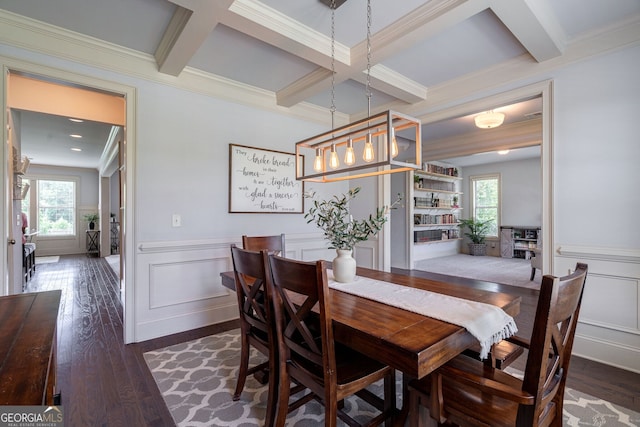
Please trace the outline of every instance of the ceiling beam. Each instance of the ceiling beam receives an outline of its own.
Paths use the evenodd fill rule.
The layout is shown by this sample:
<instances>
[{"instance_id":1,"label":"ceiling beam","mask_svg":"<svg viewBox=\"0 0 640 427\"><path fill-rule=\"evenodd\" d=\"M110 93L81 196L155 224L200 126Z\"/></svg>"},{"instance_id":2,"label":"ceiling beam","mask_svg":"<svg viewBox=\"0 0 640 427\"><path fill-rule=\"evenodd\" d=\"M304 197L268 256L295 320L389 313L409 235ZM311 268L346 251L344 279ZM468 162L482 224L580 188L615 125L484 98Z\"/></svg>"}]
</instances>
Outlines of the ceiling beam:
<instances>
[{"instance_id":1,"label":"ceiling beam","mask_svg":"<svg viewBox=\"0 0 640 427\"><path fill-rule=\"evenodd\" d=\"M545 2L538 0L490 0L491 9L536 61L541 62L557 57L563 54L566 44L566 38L552 12L547 10Z\"/></svg>"},{"instance_id":2,"label":"ceiling beam","mask_svg":"<svg viewBox=\"0 0 640 427\"><path fill-rule=\"evenodd\" d=\"M156 51L155 56L159 72L175 76L179 75L219 22L219 18L234 0L217 1L199 0L168 0L178 5Z\"/></svg>"},{"instance_id":3,"label":"ceiling beam","mask_svg":"<svg viewBox=\"0 0 640 427\"><path fill-rule=\"evenodd\" d=\"M416 42L429 35L434 35L463 21L485 9L487 5L486 0L431 0L398 20L372 35L371 42L374 50L376 63L372 65L371 75L373 84L376 90L400 99L407 103L414 103L426 99L427 88L399 74L380 64L403 48ZM365 39L352 48L350 52L350 68L336 69L336 84L352 79L361 83L366 83L367 51L367 43ZM327 89L327 83L320 80L306 79L308 86L303 88L296 81L296 88L290 87L282 89L278 94L278 104L284 106L290 106L304 98L295 94L295 89L303 91L307 98Z\"/></svg>"}]
</instances>

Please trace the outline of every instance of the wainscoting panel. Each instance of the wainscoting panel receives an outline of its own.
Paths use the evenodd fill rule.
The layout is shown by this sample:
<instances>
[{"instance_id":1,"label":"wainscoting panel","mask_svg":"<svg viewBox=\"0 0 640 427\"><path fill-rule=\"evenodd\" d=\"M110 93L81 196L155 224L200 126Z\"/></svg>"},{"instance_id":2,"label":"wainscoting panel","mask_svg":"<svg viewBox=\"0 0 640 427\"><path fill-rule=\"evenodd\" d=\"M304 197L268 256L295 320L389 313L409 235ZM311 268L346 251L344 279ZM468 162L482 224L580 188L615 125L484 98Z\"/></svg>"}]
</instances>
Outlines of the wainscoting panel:
<instances>
[{"instance_id":1,"label":"wainscoting panel","mask_svg":"<svg viewBox=\"0 0 640 427\"><path fill-rule=\"evenodd\" d=\"M590 274L584 292L580 316L581 322L613 329L627 330L631 332L640 333L638 329L638 287L639 281L631 278L622 278L595 274Z\"/></svg>"},{"instance_id":2,"label":"wainscoting panel","mask_svg":"<svg viewBox=\"0 0 640 427\"><path fill-rule=\"evenodd\" d=\"M241 247L241 235L236 238L216 239L201 241L145 242L138 245L136 259L135 302L136 307L135 326L135 341L142 341L189 330L238 318L237 300L235 293L222 286L220 273L233 270L230 252L230 245L235 244ZM320 233L285 236L287 256L296 259L332 259L335 255L335 251L326 249L327 244Z\"/></svg>"},{"instance_id":3,"label":"wainscoting panel","mask_svg":"<svg viewBox=\"0 0 640 427\"><path fill-rule=\"evenodd\" d=\"M228 257L215 259L204 259L178 263L177 262L150 264L149 269L150 296L149 307L155 309L180 304L188 303L209 298L225 297L229 294L227 289L221 287L217 277L211 277L211 271L225 271L228 267Z\"/></svg>"},{"instance_id":4,"label":"wainscoting panel","mask_svg":"<svg viewBox=\"0 0 640 427\"><path fill-rule=\"evenodd\" d=\"M376 268L377 264L377 248L372 246L358 245L354 252L354 257L356 260L357 266L361 267L372 268Z\"/></svg>"},{"instance_id":5,"label":"wainscoting panel","mask_svg":"<svg viewBox=\"0 0 640 427\"><path fill-rule=\"evenodd\" d=\"M201 327L230 320L238 317L237 301L235 294L221 285L220 272L232 270L229 246L236 241L224 241L147 243L139 245L137 257L135 301L136 307L136 341L141 341Z\"/></svg>"},{"instance_id":6,"label":"wainscoting panel","mask_svg":"<svg viewBox=\"0 0 640 427\"><path fill-rule=\"evenodd\" d=\"M559 255L554 258L554 274L561 276L573 270L577 262L583 262L590 265L574 345L574 354L607 364L640 373L640 250L614 250L609 248L566 246L561 246L556 251Z\"/></svg>"}]
</instances>

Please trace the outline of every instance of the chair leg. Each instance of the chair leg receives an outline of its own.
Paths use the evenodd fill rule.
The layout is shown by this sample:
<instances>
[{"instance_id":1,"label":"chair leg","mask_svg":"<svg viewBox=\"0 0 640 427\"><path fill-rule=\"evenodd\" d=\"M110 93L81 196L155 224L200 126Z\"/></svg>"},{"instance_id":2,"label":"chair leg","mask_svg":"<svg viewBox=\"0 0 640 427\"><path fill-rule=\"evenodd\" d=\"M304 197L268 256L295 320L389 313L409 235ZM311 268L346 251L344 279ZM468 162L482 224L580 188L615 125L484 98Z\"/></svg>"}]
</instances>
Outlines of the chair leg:
<instances>
[{"instance_id":1,"label":"chair leg","mask_svg":"<svg viewBox=\"0 0 640 427\"><path fill-rule=\"evenodd\" d=\"M248 374L249 350L250 345L248 340L248 336L244 333L241 333L241 348L240 365L236 387L235 391L231 400L235 401L239 400L243 389L245 384L246 378Z\"/></svg>"},{"instance_id":2,"label":"chair leg","mask_svg":"<svg viewBox=\"0 0 640 427\"><path fill-rule=\"evenodd\" d=\"M266 412L265 423L265 427L272 427L275 425L278 400L278 392L277 381L279 377L277 371L278 367L278 363L275 361L270 361L269 366L269 376L271 380L268 383L268 391Z\"/></svg>"},{"instance_id":3,"label":"chair leg","mask_svg":"<svg viewBox=\"0 0 640 427\"><path fill-rule=\"evenodd\" d=\"M289 402L291 384L289 375L286 371L286 366L279 366L278 394L277 409L275 423L275 427L284 427L289 410L288 406Z\"/></svg>"},{"instance_id":4,"label":"chair leg","mask_svg":"<svg viewBox=\"0 0 640 427\"><path fill-rule=\"evenodd\" d=\"M335 394L332 399L325 390L325 399L324 403L325 415L325 427L337 427L338 409L338 402L335 398Z\"/></svg>"},{"instance_id":5,"label":"chair leg","mask_svg":"<svg viewBox=\"0 0 640 427\"><path fill-rule=\"evenodd\" d=\"M535 271L536 269L532 267L531 272L530 281L534 280L535 275Z\"/></svg>"}]
</instances>

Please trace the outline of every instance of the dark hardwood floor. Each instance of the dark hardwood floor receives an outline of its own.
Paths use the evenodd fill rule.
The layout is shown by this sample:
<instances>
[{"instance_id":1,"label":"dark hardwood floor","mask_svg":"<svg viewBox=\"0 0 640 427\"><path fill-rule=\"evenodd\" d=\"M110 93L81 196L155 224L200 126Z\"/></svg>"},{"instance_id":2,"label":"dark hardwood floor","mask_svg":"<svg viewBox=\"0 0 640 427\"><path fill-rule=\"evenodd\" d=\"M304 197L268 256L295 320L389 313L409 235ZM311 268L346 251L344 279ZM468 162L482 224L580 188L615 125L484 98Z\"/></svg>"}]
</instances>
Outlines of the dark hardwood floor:
<instances>
[{"instance_id":1,"label":"dark hardwood floor","mask_svg":"<svg viewBox=\"0 0 640 427\"><path fill-rule=\"evenodd\" d=\"M120 300L117 277L104 259L81 256L62 256L58 263L38 264L36 273L27 288L27 292L57 289L63 290L58 327L58 367L57 388L61 392L66 426L170 426L174 424L143 358L144 352L191 340L237 327L237 322L229 322L130 345L123 345L123 309ZM640 375L579 358L573 357L568 386L640 412ZM462 284L520 295L522 299L522 309L517 321L522 337L529 334L537 297L537 291L459 278L450 279ZM404 273L434 277L439 275L416 271L404 271Z\"/></svg>"}]
</instances>

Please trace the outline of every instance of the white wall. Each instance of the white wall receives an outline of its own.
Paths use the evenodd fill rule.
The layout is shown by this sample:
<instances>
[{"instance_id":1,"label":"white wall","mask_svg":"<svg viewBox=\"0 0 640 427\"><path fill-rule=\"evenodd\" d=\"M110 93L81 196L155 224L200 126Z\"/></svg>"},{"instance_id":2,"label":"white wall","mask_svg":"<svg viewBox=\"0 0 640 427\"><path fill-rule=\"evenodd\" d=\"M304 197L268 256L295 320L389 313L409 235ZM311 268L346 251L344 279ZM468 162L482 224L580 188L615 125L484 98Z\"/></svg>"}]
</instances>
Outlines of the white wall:
<instances>
[{"instance_id":1,"label":"white wall","mask_svg":"<svg viewBox=\"0 0 640 427\"><path fill-rule=\"evenodd\" d=\"M501 212L500 225L521 226L541 226L542 220L542 191L540 158L510 161L474 166L468 166L464 168L464 179L462 183L463 201L462 205L465 209L463 217L468 218L471 214L471 205L470 177L480 175L500 173L501 179Z\"/></svg>"},{"instance_id":2,"label":"white wall","mask_svg":"<svg viewBox=\"0 0 640 427\"><path fill-rule=\"evenodd\" d=\"M31 164L27 176L32 179L45 179L49 177L70 177L78 180L77 202L77 235L72 237L50 237L37 235L34 239L37 244L37 256L65 255L70 254L80 254L86 252L86 237L87 223L84 219L84 214L98 212L98 172L94 169L57 167ZM36 214L34 210L31 214L30 228L37 228L37 223L35 218ZM32 188L29 193L34 194L36 189ZM31 204L34 209L36 204Z\"/></svg>"},{"instance_id":3,"label":"white wall","mask_svg":"<svg viewBox=\"0 0 640 427\"><path fill-rule=\"evenodd\" d=\"M638 119L640 115L640 79L637 72L640 67L640 47L636 46L564 69L555 75L554 137L554 229L555 253L554 274L564 274L579 261L589 263L589 270L574 352L586 357L640 372L640 228L637 223L640 207L640 146L638 134Z\"/></svg>"},{"instance_id":4,"label":"white wall","mask_svg":"<svg viewBox=\"0 0 640 427\"><path fill-rule=\"evenodd\" d=\"M234 315L234 299L219 286L219 272L229 268L228 243L237 242L242 234L287 233L288 253L306 260L326 255L314 226L306 224L302 215L227 214L228 143L235 143L292 152L295 140L326 130L324 126L268 110L262 110L206 96L193 89L181 90L169 85L181 80L167 79L168 84L154 83L144 69L133 77L0 44L0 62L9 57L116 82L137 88L137 134L130 137L135 141L136 169L128 171L135 182L134 221L130 229L134 234L135 268L135 305L135 340L141 340L221 321ZM640 148L637 122L640 115L640 79L636 76L640 63L640 47L634 46L584 61L559 71L550 71L474 95L476 99L546 79L553 79L553 198L554 272L561 275L577 260L587 261L591 267L576 346L578 354L640 371L640 284L639 216ZM345 191L346 186L313 186L326 195ZM171 228L171 214L182 214L183 227Z\"/></svg>"}]
</instances>

